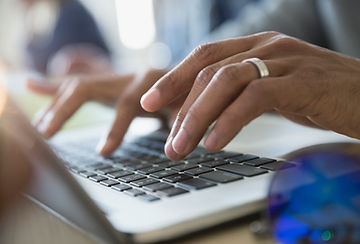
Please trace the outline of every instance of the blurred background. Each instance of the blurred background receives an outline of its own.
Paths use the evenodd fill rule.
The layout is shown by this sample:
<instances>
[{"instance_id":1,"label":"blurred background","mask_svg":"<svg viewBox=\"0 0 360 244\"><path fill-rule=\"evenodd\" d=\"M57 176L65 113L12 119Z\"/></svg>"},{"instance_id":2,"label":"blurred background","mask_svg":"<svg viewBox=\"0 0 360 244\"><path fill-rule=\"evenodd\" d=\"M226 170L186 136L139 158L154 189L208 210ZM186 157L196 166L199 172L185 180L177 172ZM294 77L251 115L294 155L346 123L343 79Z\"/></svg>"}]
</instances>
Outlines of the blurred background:
<instances>
[{"instance_id":1,"label":"blurred background","mask_svg":"<svg viewBox=\"0 0 360 244\"><path fill-rule=\"evenodd\" d=\"M65 77L83 75L100 75L110 73L132 73L150 69L169 69L179 62L194 48L202 43L235 36L234 27L226 32L227 25L232 22L237 22L236 29L245 34L246 30L240 28L238 23L248 26L248 30L257 31L252 26L236 19L242 17L243 13L248 15L245 19L251 22L250 15L260 0L106 0L100 1L96 0L0 0L0 83L4 84L24 111L30 118L34 118L39 110L46 108L50 101L50 97L32 93L26 89L26 82L28 78L43 80L47 82L61 82ZM113 115L113 111L103 112L102 116L92 112L94 108L99 112L98 104L91 103L84 106L69 122L65 127L78 127L99 122L110 121Z\"/></svg>"},{"instance_id":2,"label":"blurred background","mask_svg":"<svg viewBox=\"0 0 360 244\"><path fill-rule=\"evenodd\" d=\"M62 74L63 70L55 70L65 67L60 67L65 56L69 54L90 57L101 57L109 60L112 67L119 72L131 71L145 67L162 68L170 67L185 56L190 50L208 39L212 32L228 21L238 16L244 6L258 2L258 0L133 0L103 0L100 5L99 0L0 0L0 63L5 66L17 69L30 69L49 74ZM106 64L102 63L102 68L107 69Z\"/></svg>"}]
</instances>

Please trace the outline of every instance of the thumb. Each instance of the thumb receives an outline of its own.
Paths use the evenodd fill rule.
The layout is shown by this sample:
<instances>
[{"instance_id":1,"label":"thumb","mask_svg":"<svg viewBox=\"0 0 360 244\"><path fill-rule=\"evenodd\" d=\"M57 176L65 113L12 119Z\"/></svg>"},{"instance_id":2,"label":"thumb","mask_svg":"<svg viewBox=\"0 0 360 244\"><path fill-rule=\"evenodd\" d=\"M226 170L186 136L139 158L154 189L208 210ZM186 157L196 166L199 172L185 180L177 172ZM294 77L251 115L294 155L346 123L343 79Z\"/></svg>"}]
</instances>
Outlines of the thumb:
<instances>
[{"instance_id":1,"label":"thumb","mask_svg":"<svg viewBox=\"0 0 360 244\"><path fill-rule=\"evenodd\" d=\"M55 94L57 91L59 86L54 84L47 83L46 81L42 80L28 79L26 83L26 88L35 93L37 93L43 95L55 95Z\"/></svg>"}]
</instances>

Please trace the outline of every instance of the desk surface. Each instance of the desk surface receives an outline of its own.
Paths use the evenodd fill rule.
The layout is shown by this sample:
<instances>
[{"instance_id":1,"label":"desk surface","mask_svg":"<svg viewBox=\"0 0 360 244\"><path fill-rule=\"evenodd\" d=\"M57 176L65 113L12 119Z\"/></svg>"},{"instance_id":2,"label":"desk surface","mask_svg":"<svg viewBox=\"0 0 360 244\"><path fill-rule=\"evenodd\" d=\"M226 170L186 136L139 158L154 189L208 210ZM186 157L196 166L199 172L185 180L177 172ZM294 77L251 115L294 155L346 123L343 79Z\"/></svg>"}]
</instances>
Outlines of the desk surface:
<instances>
[{"instance_id":1,"label":"desk surface","mask_svg":"<svg viewBox=\"0 0 360 244\"><path fill-rule=\"evenodd\" d=\"M74 227L65 223L58 218L48 213L48 212L27 199L21 198L18 202L7 214L0 225L0 243L13 244L35 243L40 244L49 244L47 243L57 244L70 243L85 244L97 243L93 239L81 231ZM204 231L178 240L172 243L206 243L210 244L227 243L232 244L245 243L250 244L254 243L263 244L275 243L268 239L258 239L253 236L249 228L252 218L247 218L229 224L211 229L211 231Z\"/></svg>"}]
</instances>

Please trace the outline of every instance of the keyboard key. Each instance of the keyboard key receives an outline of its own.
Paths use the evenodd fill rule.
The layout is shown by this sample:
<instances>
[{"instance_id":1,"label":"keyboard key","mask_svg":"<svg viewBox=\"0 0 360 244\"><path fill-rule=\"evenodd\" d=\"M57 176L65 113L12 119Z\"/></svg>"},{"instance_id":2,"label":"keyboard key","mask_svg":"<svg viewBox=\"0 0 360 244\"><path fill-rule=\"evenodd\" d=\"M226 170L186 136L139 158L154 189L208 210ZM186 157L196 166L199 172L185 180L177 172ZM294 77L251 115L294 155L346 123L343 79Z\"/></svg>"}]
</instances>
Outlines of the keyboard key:
<instances>
[{"instance_id":1,"label":"keyboard key","mask_svg":"<svg viewBox=\"0 0 360 244\"><path fill-rule=\"evenodd\" d=\"M219 151L221 152L212 153L208 153L206 156L217 159L224 159L234 157L243 155L240 153L231 152Z\"/></svg>"},{"instance_id":2,"label":"keyboard key","mask_svg":"<svg viewBox=\"0 0 360 244\"><path fill-rule=\"evenodd\" d=\"M202 147L198 147L189 155L195 155L199 156L206 155L208 153L209 153L211 152L206 149L207 148Z\"/></svg>"},{"instance_id":3,"label":"keyboard key","mask_svg":"<svg viewBox=\"0 0 360 244\"><path fill-rule=\"evenodd\" d=\"M134 181L146 178L145 176L138 174L131 174L133 175L124 176L117 179L122 182L129 183L133 181Z\"/></svg>"},{"instance_id":4,"label":"keyboard key","mask_svg":"<svg viewBox=\"0 0 360 244\"><path fill-rule=\"evenodd\" d=\"M89 168L93 170L99 170L109 168L111 167L111 165L102 163L98 163L91 165L87 168Z\"/></svg>"},{"instance_id":5,"label":"keyboard key","mask_svg":"<svg viewBox=\"0 0 360 244\"><path fill-rule=\"evenodd\" d=\"M152 185L147 185L143 187L146 190L155 192L153 191L156 191L161 190L172 187L172 185L162 182L158 182L160 183L150 184Z\"/></svg>"},{"instance_id":6,"label":"keyboard key","mask_svg":"<svg viewBox=\"0 0 360 244\"><path fill-rule=\"evenodd\" d=\"M96 176L92 176L88 178L93 181L98 182L108 179L108 178L105 177L100 175L94 175Z\"/></svg>"},{"instance_id":7,"label":"keyboard key","mask_svg":"<svg viewBox=\"0 0 360 244\"><path fill-rule=\"evenodd\" d=\"M143 179L131 182L131 185L133 185L137 187L142 187L146 185L157 183L159 182L158 180L151 178L147 178Z\"/></svg>"},{"instance_id":8,"label":"keyboard key","mask_svg":"<svg viewBox=\"0 0 360 244\"><path fill-rule=\"evenodd\" d=\"M153 166L152 165L148 163L134 163L132 164L126 165L125 167L130 170L138 170L146 168Z\"/></svg>"},{"instance_id":9,"label":"keyboard key","mask_svg":"<svg viewBox=\"0 0 360 244\"><path fill-rule=\"evenodd\" d=\"M188 155L183 159L187 161L193 159L197 159L203 157L203 155L195 154L190 154Z\"/></svg>"},{"instance_id":10,"label":"keyboard key","mask_svg":"<svg viewBox=\"0 0 360 244\"><path fill-rule=\"evenodd\" d=\"M139 195L138 198L144 201L148 202L152 202L160 200L161 199L157 197L152 195L146 194L141 194L143 195Z\"/></svg>"},{"instance_id":11,"label":"keyboard key","mask_svg":"<svg viewBox=\"0 0 360 244\"><path fill-rule=\"evenodd\" d=\"M162 167L155 166L151 167L143 169L137 170L139 173L148 175L149 174L160 171L166 169L163 167Z\"/></svg>"},{"instance_id":12,"label":"keyboard key","mask_svg":"<svg viewBox=\"0 0 360 244\"><path fill-rule=\"evenodd\" d=\"M181 172L189 169L196 168L198 167L198 165L193 163L185 163L187 164L183 164L176 166L172 167L171 169Z\"/></svg>"},{"instance_id":13,"label":"keyboard key","mask_svg":"<svg viewBox=\"0 0 360 244\"><path fill-rule=\"evenodd\" d=\"M111 179L106 179L108 180L104 180L99 183L102 184L102 185L110 187L115 185L119 184L119 182Z\"/></svg>"},{"instance_id":14,"label":"keyboard key","mask_svg":"<svg viewBox=\"0 0 360 244\"><path fill-rule=\"evenodd\" d=\"M216 168L216 169L226 171L237 174L245 176L250 177L269 172L266 170L257 168L245 165L233 164L229 164L227 165L223 165Z\"/></svg>"},{"instance_id":15,"label":"keyboard key","mask_svg":"<svg viewBox=\"0 0 360 244\"><path fill-rule=\"evenodd\" d=\"M243 177L238 175L226 172L220 171L212 171L214 172L204 173L206 174L202 174L198 177L205 179L215 182L220 183L226 183L238 180L243 179Z\"/></svg>"},{"instance_id":16,"label":"keyboard key","mask_svg":"<svg viewBox=\"0 0 360 244\"><path fill-rule=\"evenodd\" d=\"M136 158L143 160L144 161L150 161L158 158L158 157L153 155L145 154L146 155L141 155Z\"/></svg>"},{"instance_id":17,"label":"keyboard key","mask_svg":"<svg viewBox=\"0 0 360 244\"><path fill-rule=\"evenodd\" d=\"M246 161L247 161L258 158L257 156L248 154L244 154L244 155L232 157L227 159L226 160L230 162L236 163L240 163Z\"/></svg>"},{"instance_id":18,"label":"keyboard key","mask_svg":"<svg viewBox=\"0 0 360 244\"><path fill-rule=\"evenodd\" d=\"M188 190L197 190L213 186L217 185L216 184L211 182L196 178L192 178L178 183L179 186Z\"/></svg>"},{"instance_id":19,"label":"keyboard key","mask_svg":"<svg viewBox=\"0 0 360 244\"><path fill-rule=\"evenodd\" d=\"M85 172L86 172L86 170L79 168L75 166L71 167L70 166L70 170L74 173L79 174Z\"/></svg>"},{"instance_id":20,"label":"keyboard key","mask_svg":"<svg viewBox=\"0 0 360 244\"><path fill-rule=\"evenodd\" d=\"M199 164L205 162L212 161L215 159L211 158L192 158L194 159L187 160L185 161L191 164Z\"/></svg>"},{"instance_id":21,"label":"keyboard key","mask_svg":"<svg viewBox=\"0 0 360 244\"><path fill-rule=\"evenodd\" d=\"M159 163L158 165L165 168L168 168L179 165L186 163L183 161L166 161L168 162Z\"/></svg>"},{"instance_id":22,"label":"keyboard key","mask_svg":"<svg viewBox=\"0 0 360 244\"><path fill-rule=\"evenodd\" d=\"M157 191L157 193L161 196L170 197L182 194L189 192L185 190L184 189L175 187L170 187L172 188L169 188Z\"/></svg>"},{"instance_id":23,"label":"keyboard key","mask_svg":"<svg viewBox=\"0 0 360 244\"><path fill-rule=\"evenodd\" d=\"M130 160L130 157L126 156L108 156L110 157L105 157L108 159L115 162L116 163L126 162L126 161Z\"/></svg>"},{"instance_id":24,"label":"keyboard key","mask_svg":"<svg viewBox=\"0 0 360 244\"><path fill-rule=\"evenodd\" d=\"M160 171L150 174L150 176L160 179L171 175L177 174L177 172L173 170L162 170L164 171Z\"/></svg>"},{"instance_id":25,"label":"keyboard key","mask_svg":"<svg viewBox=\"0 0 360 244\"><path fill-rule=\"evenodd\" d=\"M257 167L262 165L265 164L270 163L275 161L274 159L266 158L259 158L255 159L248 161L243 162L248 165Z\"/></svg>"},{"instance_id":26,"label":"keyboard key","mask_svg":"<svg viewBox=\"0 0 360 244\"><path fill-rule=\"evenodd\" d=\"M273 171L285 169L291 168L297 166L294 164L282 161L277 161L279 162L274 162L266 164L261 166L261 168Z\"/></svg>"},{"instance_id":27,"label":"keyboard key","mask_svg":"<svg viewBox=\"0 0 360 244\"><path fill-rule=\"evenodd\" d=\"M97 173L101 174L105 174L115 172L120 170L119 168L111 167L108 168L95 170L97 171Z\"/></svg>"},{"instance_id":28,"label":"keyboard key","mask_svg":"<svg viewBox=\"0 0 360 244\"><path fill-rule=\"evenodd\" d=\"M119 159L114 160L114 163L119 165L124 166L135 163L139 163L142 161L132 158L129 157L121 159L117 160Z\"/></svg>"},{"instance_id":29,"label":"keyboard key","mask_svg":"<svg viewBox=\"0 0 360 244\"><path fill-rule=\"evenodd\" d=\"M96 174L92 172L86 171L85 172L81 172L80 175L86 178L93 177L91 176L96 176Z\"/></svg>"},{"instance_id":30,"label":"keyboard key","mask_svg":"<svg viewBox=\"0 0 360 244\"><path fill-rule=\"evenodd\" d=\"M133 172L125 170L121 170L107 174L108 177L116 179L120 177L121 177L133 174Z\"/></svg>"},{"instance_id":31,"label":"keyboard key","mask_svg":"<svg viewBox=\"0 0 360 244\"><path fill-rule=\"evenodd\" d=\"M201 163L202 166L209 167L211 168L226 164L229 164L229 162L222 160L215 160L217 161L212 161Z\"/></svg>"},{"instance_id":32,"label":"keyboard key","mask_svg":"<svg viewBox=\"0 0 360 244\"><path fill-rule=\"evenodd\" d=\"M190 175L195 176L201 175L199 174L207 173L213 171L213 169L206 167L198 167L200 168L189 169L191 170L187 170L183 173Z\"/></svg>"},{"instance_id":33,"label":"keyboard key","mask_svg":"<svg viewBox=\"0 0 360 244\"><path fill-rule=\"evenodd\" d=\"M126 190L131 189L131 187L127 185L123 184L118 184L111 187L111 188L118 191L122 191Z\"/></svg>"},{"instance_id":34,"label":"keyboard key","mask_svg":"<svg viewBox=\"0 0 360 244\"><path fill-rule=\"evenodd\" d=\"M127 190L124 190L124 193L128 195L136 197L137 196L145 194L146 193L142 191L137 189L131 189Z\"/></svg>"},{"instance_id":35,"label":"keyboard key","mask_svg":"<svg viewBox=\"0 0 360 244\"><path fill-rule=\"evenodd\" d=\"M183 174L175 174L164 178L163 179L163 180L171 183L174 183L185 180L193 178L191 176Z\"/></svg>"},{"instance_id":36,"label":"keyboard key","mask_svg":"<svg viewBox=\"0 0 360 244\"><path fill-rule=\"evenodd\" d=\"M159 158L157 159L149 160L150 163L154 165L156 164L168 162L170 160L166 158Z\"/></svg>"}]
</instances>

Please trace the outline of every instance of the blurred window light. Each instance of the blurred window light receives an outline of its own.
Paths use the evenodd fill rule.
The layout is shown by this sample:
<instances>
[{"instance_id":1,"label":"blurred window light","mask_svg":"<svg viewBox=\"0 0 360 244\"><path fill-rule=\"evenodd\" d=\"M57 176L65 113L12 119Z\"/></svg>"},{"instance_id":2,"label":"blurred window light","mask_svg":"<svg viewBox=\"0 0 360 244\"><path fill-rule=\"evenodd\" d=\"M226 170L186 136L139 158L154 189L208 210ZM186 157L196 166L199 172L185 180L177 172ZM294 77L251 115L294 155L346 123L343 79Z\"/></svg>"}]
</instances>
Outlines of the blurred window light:
<instances>
[{"instance_id":1,"label":"blurred window light","mask_svg":"<svg viewBox=\"0 0 360 244\"><path fill-rule=\"evenodd\" d=\"M151 44L154 39L155 35L155 31L154 14L153 4L152 0L115 0L116 5L117 17L120 38L125 47L132 49L140 49L145 48Z\"/></svg>"},{"instance_id":2,"label":"blurred window light","mask_svg":"<svg viewBox=\"0 0 360 244\"><path fill-rule=\"evenodd\" d=\"M167 68L170 64L172 57L170 48L164 43L160 42L156 42L152 44L151 44L148 49L148 56L147 54L148 63L152 68L157 69L163 69Z\"/></svg>"}]
</instances>

